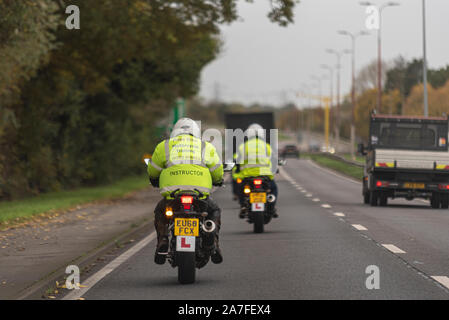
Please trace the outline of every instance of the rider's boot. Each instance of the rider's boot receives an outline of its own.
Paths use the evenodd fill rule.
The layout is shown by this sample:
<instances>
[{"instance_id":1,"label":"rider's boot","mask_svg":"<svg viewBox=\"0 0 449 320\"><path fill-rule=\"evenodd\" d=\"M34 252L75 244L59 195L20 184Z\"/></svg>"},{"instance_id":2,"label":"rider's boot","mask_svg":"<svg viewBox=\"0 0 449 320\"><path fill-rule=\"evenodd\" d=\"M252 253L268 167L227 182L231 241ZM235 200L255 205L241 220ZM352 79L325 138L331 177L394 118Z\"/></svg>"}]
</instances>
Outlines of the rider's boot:
<instances>
[{"instance_id":1,"label":"rider's boot","mask_svg":"<svg viewBox=\"0 0 449 320\"><path fill-rule=\"evenodd\" d=\"M156 221L155 226L156 224L156 229L158 236L158 241L155 254L154 260L156 264L162 265L166 262L166 258L168 254L169 244L168 233L167 226L163 223L159 222L157 223Z\"/></svg>"},{"instance_id":2,"label":"rider's boot","mask_svg":"<svg viewBox=\"0 0 449 320\"><path fill-rule=\"evenodd\" d=\"M217 234L215 237L215 250L213 254L211 255L211 259L214 264L219 264L223 262L223 258L221 250L219 247L219 238Z\"/></svg>"}]
</instances>

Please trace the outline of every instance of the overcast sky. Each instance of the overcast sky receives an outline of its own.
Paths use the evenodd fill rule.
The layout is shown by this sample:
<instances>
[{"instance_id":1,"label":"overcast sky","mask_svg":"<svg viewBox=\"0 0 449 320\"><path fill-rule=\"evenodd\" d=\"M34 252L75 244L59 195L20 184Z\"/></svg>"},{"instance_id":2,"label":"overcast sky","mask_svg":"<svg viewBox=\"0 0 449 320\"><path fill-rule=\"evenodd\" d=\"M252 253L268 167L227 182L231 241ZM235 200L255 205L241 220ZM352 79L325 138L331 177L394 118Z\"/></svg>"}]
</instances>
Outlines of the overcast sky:
<instances>
[{"instance_id":1,"label":"overcast sky","mask_svg":"<svg viewBox=\"0 0 449 320\"><path fill-rule=\"evenodd\" d=\"M222 27L222 36L224 43L224 49L220 57L205 68L203 72L200 96L210 99L217 95L224 101L249 104L254 102L280 104L290 101L295 102L299 107L306 102L295 97L294 91L300 89L302 85L314 85L311 75L323 76L329 73L319 67L323 64L336 65L336 56L324 52L328 48L342 50L350 48L350 37L338 35L337 31L342 29L354 32L365 30L366 8L359 5L359 0L302 0L295 10L295 23L284 29L270 22L266 16L269 9L269 0L255 0L255 4L246 4L243 0L239 6L242 20L231 25ZM402 6L387 8L383 14L383 56L386 62L402 54L406 59L422 57L422 0L398 0ZM446 66L449 62L449 0L427 0L427 43L429 67L434 68ZM377 57L376 31L372 35L358 38L356 56L358 70ZM345 55L342 59L342 94L349 93L351 81L350 55ZM323 91L329 92L329 81L323 81ZM376 4L380 5L388 1L370 0Z\"/></svg>"}]
</instances>

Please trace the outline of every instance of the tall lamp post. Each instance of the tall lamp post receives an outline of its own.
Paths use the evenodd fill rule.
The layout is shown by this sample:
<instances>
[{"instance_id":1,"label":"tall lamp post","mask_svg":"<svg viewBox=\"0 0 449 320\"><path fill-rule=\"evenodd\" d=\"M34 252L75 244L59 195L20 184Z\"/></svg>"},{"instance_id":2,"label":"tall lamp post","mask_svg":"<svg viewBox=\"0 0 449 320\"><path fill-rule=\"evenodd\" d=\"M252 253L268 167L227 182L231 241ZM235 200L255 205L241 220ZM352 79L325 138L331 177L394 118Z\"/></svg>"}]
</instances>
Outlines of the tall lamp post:
<instances>
[{"instance_id":1,"label":"tall lamp post","mask_svg":"<svg viewBox=\"0 0 449 320\"><path fill-rule=\"evenodd\" d=\"M352 41L352 48L351 52L352 58L352 79L351 98L352 104L351 127L350 133L351 137L351 143L350 150L352 159L355 160L355 111L356 105L355 82L355 78L356 62L355 64L356 56L356 39L361 36L368 35L371 33L364 31L357 33L352 33L348 31L344 30L340 30L337 34L349 36Z\"/></svg>"},{"instance_id":2,"label":"tall lamp post","mask_svg":"<svg viewBox=\"0 0 449 320\"><path fill-rule=\"evenodd\" d=\"M426 5L425 0L422 0L423 16L423 73L424 95L424 116L429 116L428 99L427 76L427 56L426 35Z\"/></svg>"},{"instance_id":3,"label":"tall lamp post","mask_svg":"<svg viewBox=\"0 0 449 320\"><path fill-rule=\"evenodd\" d=\"M335 149L338 154L340 142L340 93L341 71L341 58L345 51L338 51L331 49L327 49L326 52L335 55L337 59L337 63L336 67L337 71L337 91L336 95L337 101L336 120L336 124L335 128L336 132L336 144Z\"/></svg>"},{"instance_id":4,"label":"tall lamp post","mask_svg":"<svg viewBox=\"0 0 449 320\"><path fill-rule=\"evenodd\" d=\"M359 3L363 6L371 6L376 7L379 15L379 22L377 30L378 32L378 78L377 80L378 84L377 107L377 111L381 112L382 106L382 44L381 32L382 24L382 13L384 9L388 7L399 6L400 4L396 2L387 2L380 6L377 6L373 3L368 1L364 1Z\"/></svg>"}]
</instances>

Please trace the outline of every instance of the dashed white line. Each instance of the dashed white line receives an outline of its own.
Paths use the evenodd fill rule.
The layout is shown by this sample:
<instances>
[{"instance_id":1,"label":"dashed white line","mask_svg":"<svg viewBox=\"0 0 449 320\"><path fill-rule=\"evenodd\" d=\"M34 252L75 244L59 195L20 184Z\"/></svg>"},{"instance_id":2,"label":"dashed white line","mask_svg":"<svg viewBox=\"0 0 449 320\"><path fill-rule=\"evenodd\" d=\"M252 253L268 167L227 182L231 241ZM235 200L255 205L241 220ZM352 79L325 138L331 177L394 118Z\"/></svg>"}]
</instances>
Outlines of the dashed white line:
<instances>
[{"instance_id":1,"label":"dashed white line","mask_svg":"<svg viewBox=\"0 0 449 320\"><path fill-rule=\"evenodd\" d=\"M449 277L445 276L431 276L431 278L432 278L444 286L449 289Z\"/></svg>"},{"instance_id":2,"label":"dashed white line","mask_svg":"<svg viewBox=\"0 0 449 320\"><path fill-rule=\"evenodd\" d=\"M360 231L364 231L368 230L367 228L362 225L358 224L352 224L352 226L356 229Z\"/></svg>"},{"instance_id":3,"label":"dashed white line","mask_svg":"<svg viewBox=\"0 0 449 320\"><path fill-rule=\"evenodd\" d=\"M320 199L319 198L315 198L311 201L318 202L320 202Z\"/></svg>"},{"instance_id":4,"label":"dashed white line","mask_svg":"<svg viewBox=\"0 0 449 320\"><path fill-rule=\"evenodd\" d=\"M343 213L338 212L333 214L336 216L339 217L345 217L345 214Z\"/></svg>"},{"instance_id":5,"label":"dashed white line","mask_svg":"<svg viewBox=\"0 0 449 320\"><path fill-rule=\"evenodd\" d=\"M383 248L384 247L390 251L397 254L402 254L406 253L406 252L396 246L392 244L382 244Z\"/></svg>"},{"instance_id":6,"label":"dashed white line","mask_svg":"<svg viewBox=\"0 0 449 320\"><path fill-rule=\"evenodd\" d=\"M307 196L305 197L309 197L309 198L313 196L313 195L309 193L305 195Z\"/></svg>"},{"instance_id":7,"label":"dashed white line","mask_svg":"<svg viewBox=\"0 0 449 320\"><path fill-rule=\"evenodd\" d=\"M327 209L331 208L331 205L327 204L323 204L322 207Z\"/></svg>"}]
</instances>

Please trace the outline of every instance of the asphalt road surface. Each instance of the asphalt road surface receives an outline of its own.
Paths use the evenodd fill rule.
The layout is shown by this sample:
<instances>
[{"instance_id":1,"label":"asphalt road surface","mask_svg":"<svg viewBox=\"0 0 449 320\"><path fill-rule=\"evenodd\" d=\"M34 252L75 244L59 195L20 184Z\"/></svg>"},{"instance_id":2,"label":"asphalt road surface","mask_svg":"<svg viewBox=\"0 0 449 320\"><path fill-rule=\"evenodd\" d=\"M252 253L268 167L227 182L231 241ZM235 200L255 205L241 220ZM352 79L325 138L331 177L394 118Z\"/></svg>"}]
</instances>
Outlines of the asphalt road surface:
<instances>
[{"instance_id":1,"label":"asphalt road surface","mask_svg":"<svg viewBox=\"0 0 449 320\"><path fill-rule=\"evenodd\" d=\"M151 241L127 260L97 277L98 282L83 291L82 297L88 300L95 299L275 299L448 299L449 253L449 210L435 210L423 201L394 200L387 208L373 208L362 204L361 186L358 182L339 176L321 168L306 160L290 160L277 177L280 194L278 205L279 218L267 225L263 234L253 234L251 225L238 218L238 204L232 201L230 185L213 194L223 210L222 218L221 245L225 261L220 265L210 264L197 272L197 282L192 285L180 286L177 281L177 271L168 265L158 266L153 263L155 240ZM367 289L366 281L372 274L366 272L369 265L379 269L379 288Z\"/></svg>"}]
</instances>

